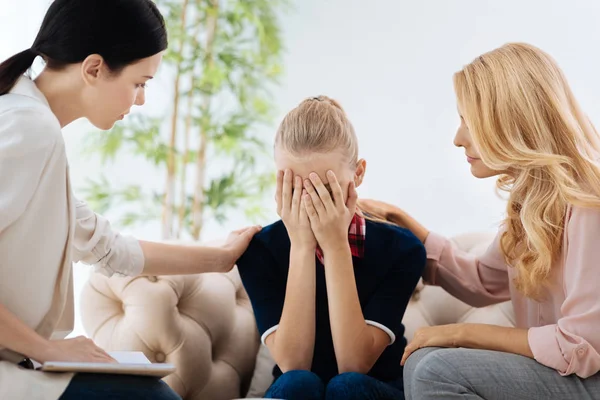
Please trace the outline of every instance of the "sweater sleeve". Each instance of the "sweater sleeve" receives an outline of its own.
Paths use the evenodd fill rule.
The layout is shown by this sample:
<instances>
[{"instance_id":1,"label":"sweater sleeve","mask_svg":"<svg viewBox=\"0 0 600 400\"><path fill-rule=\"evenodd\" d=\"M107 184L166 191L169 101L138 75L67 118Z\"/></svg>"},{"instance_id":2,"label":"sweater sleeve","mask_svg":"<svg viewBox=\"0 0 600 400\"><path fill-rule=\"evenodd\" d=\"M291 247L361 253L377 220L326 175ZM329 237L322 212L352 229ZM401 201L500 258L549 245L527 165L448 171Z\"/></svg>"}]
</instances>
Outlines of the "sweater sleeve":
<instances>
[{"instance_id":1,"label":"sweater sleeve","mask_svg":"<svg viewBox=\"0 0 600 400\"><path fill-rule=\"evenodd\" d=\"M597 287L600 280L600 266L597 262L600 258L600 210L573 207L567 228L567 245L563 275L565 299L561 307L562 317L554 324L530 328L528 334L530 347L536 360L542 364L555 369L562 375L575 374L583 379L600 372L600 298Z\"/></svg>"},{"instance_id":2,"label":"sweater sleeve","mask_svg":"<svg viewBox=\"0 0 600 400\"><path fill-rule=\"evenodd\" d=\"M459 249L449 240L435 233L431 232L425 242L425 246L427 253L427 263L423 277L425 283L440 286L453 296L468 304L477 307L481 307L510 300L509 280L507 267L500 250L499 243L500 235L498 235L485 253L480 258Z\"/></svg>"},{"instance_id":3,"label":"sweater sleeve","mask_svg":"<svg viewBox=\"0 0 600 400\"><path fill-rule=\"evenodd\" d=\"M251 242L247 250L237 262L237 266L242 282L251 302L258 329L263 343L268 335L277 329L282 314L285 297L285 291L287 276L278 271L275 259L262 242L255 237Z\"/></svg>"}]
</instances>

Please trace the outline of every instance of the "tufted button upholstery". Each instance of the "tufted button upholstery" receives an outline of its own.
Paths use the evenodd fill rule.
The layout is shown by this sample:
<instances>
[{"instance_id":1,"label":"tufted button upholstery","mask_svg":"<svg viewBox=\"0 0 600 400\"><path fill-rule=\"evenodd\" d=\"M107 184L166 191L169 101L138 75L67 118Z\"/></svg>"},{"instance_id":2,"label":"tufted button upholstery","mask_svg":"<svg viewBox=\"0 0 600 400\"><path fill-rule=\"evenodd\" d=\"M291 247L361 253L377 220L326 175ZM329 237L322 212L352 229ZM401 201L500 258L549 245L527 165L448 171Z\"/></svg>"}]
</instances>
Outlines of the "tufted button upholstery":
<instances>
[{"instance_id":1,"label":"tufted button upholstery","mask_svg":"<svg viewBox=\"0 0 600 400\"><path fill-rule=\"evenodd\" d=\"M89 336L105 349L143 351L152 362L169 362L177 366L177 372L165 378L166 382L186 400L223 400L243 397L252 381L250 393L260 398L272 380L271 371L273 363L266 350L261 352L257 361L259 340L250 303L241 283L238 272L235 268L230 273L167 277L107 278L100 274L93 274L83 290L81 304L83 324ZM409 305L403 320L409 342L419 327L459 322L487 323L508 326L515 326L511 302L475 309L453 297L440 288L420 284ZM456 237L452 239L459 248L478 255L485 251L493 239L493 234L472 233Z\"/></svg>"},{"instance_id":2,"label":"tufted button upholstery","mask_svg":"<svg viewBox=\"0 0 600 400\"><path fill-rule=\"evenodd\" d=\"M82 293L81 303L83 324L88 334L100 346L108 350L120 350L143 351L151 362L168 362L177 366L177 372L165 378L166 382L186 400L233 399L248 387L254 368L259 339L249 301L241 283L238 273L235 269L225 275L216 273L188 276L123 278L119 277L107 278L100 274L92 274Z\"/></svg>"}]
</instances>

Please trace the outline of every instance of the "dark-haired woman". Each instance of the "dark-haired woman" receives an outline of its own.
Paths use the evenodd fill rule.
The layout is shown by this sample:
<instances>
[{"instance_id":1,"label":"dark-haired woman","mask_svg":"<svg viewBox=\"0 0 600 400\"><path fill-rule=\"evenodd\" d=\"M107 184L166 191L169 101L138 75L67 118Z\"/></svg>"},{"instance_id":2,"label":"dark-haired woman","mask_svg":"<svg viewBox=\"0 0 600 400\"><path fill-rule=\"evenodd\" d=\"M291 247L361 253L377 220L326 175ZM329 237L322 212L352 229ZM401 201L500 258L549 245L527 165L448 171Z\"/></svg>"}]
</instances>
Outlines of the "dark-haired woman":
<instances>
[{"instance_id":1,"label":"dark-haired woman","mask_svg":"<svg viewBox=\"0 0 600 400\"><path fill-rule=\"evenodd\" d=\"M144 242L121 235L111 229L108 222L74 197L69 182L69 171L61 129L76 119L85 118L100 129L108 129L127 115L132 107L144 103L145 83L155 75L168 42L164 20L151 0L55 0L49 8L32 47L0 63L0 399L62 399L177 399L177 395L160 380L112 375L49 374L34 370L32 360L42 363L48 361L115 362L110 356L86 338L57 339L53 332L69 330L72 326L71 268L73 262L81 262L95 266L96 271L109 275L157 275L228 271L246 248L250 239L259 228L253 227L234 232L223 247L193 247ZM34 81L25 74L37 56L43 57L46 67Z\"/></svg>"}]
</instances>

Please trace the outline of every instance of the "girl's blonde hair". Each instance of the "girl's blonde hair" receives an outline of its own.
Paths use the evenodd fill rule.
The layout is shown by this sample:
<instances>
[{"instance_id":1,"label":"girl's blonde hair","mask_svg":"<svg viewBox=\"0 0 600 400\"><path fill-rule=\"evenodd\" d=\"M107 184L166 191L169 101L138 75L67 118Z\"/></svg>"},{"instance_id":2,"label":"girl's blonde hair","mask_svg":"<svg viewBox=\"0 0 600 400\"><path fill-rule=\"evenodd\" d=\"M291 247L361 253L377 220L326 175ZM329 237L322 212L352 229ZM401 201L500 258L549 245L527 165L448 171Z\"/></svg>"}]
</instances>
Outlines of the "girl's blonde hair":
<instances>
[{"instance_id":1,"label":"girl's blonde hair","mask_svg":"<svg viewBox=\"0 0 600 400\"><path fill-rule=\"evenodd\" d=\"M276 133L275 145L294 155L302 155L306 153L325 153L335 151L340 152L347 157L350 166L355 167L358 161L358 142L354 128L340 104L336 101L323 95L306 99L285 116Z\"/></svg>"},{"instance_id":2,"label":"girl's blonde hair","mask_svg":"<svg viewBox=\"0 0 600 400\"><path fill-rule=\"evenodd\" d=\"M359 155L358 140L354 128L342 107L338 102L326 96L310 97L302 102L285 116L276 133L275 146L282 149L291 154L299 156L310 153L319 153L338 152L347 157L349 167L355 170L359 161ZM380 216L368 215L357 204L357 211L370 220L377 222L390 223Z\"/></svg>"},{"instance_id":3,"label":"girl's blonde hair","mask_svg":"<svg viewBox=\"0 0 600 400\"><path fill-rule=\"evenodd\" d=\"M518 271L515 283L518 290L530 298L537 298L550 275L552 266L561 256L566 214L569 205L588 207L600 207L600 170L597 161L600 151L599 138L592 124L580 108L561 70L553 59L540 49L528 44L512 43L482 55L454 75L454 85L459 108L483 162L492 169L503 172L497 182L497 188L509 192L505 230L501 238L501 247L507 262Z\"/></svg>"}]
</instances>

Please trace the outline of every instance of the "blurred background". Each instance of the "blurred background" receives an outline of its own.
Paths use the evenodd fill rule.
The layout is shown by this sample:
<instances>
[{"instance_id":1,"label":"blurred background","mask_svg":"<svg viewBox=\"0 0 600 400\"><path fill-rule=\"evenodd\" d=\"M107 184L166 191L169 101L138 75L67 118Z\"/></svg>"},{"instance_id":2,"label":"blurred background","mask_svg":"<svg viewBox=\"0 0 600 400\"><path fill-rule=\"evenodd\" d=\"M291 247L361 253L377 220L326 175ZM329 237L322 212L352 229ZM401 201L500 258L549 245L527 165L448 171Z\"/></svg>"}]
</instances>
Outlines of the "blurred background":
<instances>
[{"instance_id":1,"label":"blurred background","mask_svg":"<svg viewBox=\"0 0 600 400\"><path fill-rule=\"evenodd\" d=\"M85 121L77 121L64 130L75 194L110 219L115 228L146 240L172 239L209 241L222 238L231 230L254 223L267 224L275 220L272 149L274 132L283 115L305 98L323 93L341 102L355 126L360 142L360 155L368 161L367 178L359 190L360 197L380 199L401 206L429 228L445 235L495 230L503 215L504 202L495 192L495 181L473 179L463 152L451 144L459 121L452 86L452 74L478 55L510 41L525 41L543 48L558 60L584 109L596 124L600 123L600 2L593 0L502 0L369 0L162 0L157 1L168 19L171 46L157 77L146 88L146 104L109 132L98 131ZM0 60L30 46L50 0L0 0ZM76 296L89 274L89 267L75 266ZM73 336L84 333L78 318ZM43 67L36 62L34 73Z\"/></svg>"}]
</instances>

